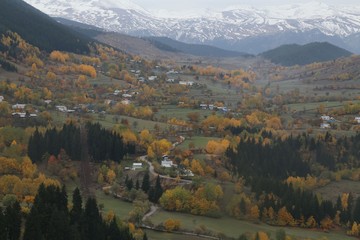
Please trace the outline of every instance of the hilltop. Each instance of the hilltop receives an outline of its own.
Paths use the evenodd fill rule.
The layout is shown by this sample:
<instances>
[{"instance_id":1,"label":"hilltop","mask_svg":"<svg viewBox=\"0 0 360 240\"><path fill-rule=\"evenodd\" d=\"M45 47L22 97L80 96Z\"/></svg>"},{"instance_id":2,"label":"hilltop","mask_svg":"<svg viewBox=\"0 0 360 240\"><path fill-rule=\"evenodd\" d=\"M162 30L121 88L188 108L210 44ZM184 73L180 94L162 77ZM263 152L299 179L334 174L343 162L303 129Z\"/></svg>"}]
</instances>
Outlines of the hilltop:
<instances>
[{"instance_id":1,"label":"hilltop","mask_svg":"<svg viewBox=\"0 0 360 240\"><path fill-rule=\"evenodd\" d=\"M344 49L338 47L327 42L315 42L304 45L292 44L287 45L283 45L279 47L265 52L260 55L270 60L274 63L279 64L285 66L300 65L304 65L316 62L322 62L336 59L342 57L346 57L352 55L352 53Z\"/></svg>"}]
</instances>

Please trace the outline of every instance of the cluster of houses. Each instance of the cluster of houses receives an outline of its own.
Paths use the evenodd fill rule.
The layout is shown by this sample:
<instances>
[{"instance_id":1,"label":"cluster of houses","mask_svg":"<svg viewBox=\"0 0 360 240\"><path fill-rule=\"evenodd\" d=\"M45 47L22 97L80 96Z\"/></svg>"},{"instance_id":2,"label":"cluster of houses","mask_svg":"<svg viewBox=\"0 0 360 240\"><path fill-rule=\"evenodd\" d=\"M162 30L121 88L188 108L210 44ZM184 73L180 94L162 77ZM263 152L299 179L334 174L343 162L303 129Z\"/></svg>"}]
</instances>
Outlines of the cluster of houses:
<instances>
[{"instance_id":1,"label":"cluster of houses","mask_svg":"<svg viewBox=\"0 0 360 240\"><path fill-rule=\"evenodd\" d=\"M328 129L331 128L331 123L334 123L336 120L332 117L326 115L322 115L324 116L321 116L322 123L320 124L320 128L324 129Z\"/></svg>"},{"instance_id":2,"label":"cluster of houses","mask_svg":"<svg viewBox=\"0 0 360 240\"><path fill-rule=\"evenodd\" d=\"M37 114L35 113L30 113L26 111L25 110L26 104L21 104L17 103L17 104L12 105L13 113L12 111L12 116L15 117L25 118L28 117L37 117Z\"/></svg>"},{"instance_id":3,"label":"cluster of houses","mask_svg":"<svg viewBox=\"0 0 360 240\"><path fill-rule=\"evenodd\" d=\"M168 168L177 168L177 170L178 174L182 176L193 177L194 175L191 170L183 168L184 167L178 167L178 165L173 163L173 161L169 159L170 158L166 155L163 155L162 158L161 163L161 167ZM142 169L143 167L143 163L141 162L134 162L132 165L132 167L126 167L123 169L128 170L135 170Z\"/></svg>"},{"instance_id":4,"label":"cluster of houses","mask_svg":"<svg viewBox=\"0 0 360 240\"><path fill-rule=\"evenodd\" d=\"M230 110L226 107L221 107L215 106L212 104L201 104L199 105L202 110L208 110L206 109L213 110L218 110L224 112L224 113L229 111Z\"/></svg>"}]
</instances>

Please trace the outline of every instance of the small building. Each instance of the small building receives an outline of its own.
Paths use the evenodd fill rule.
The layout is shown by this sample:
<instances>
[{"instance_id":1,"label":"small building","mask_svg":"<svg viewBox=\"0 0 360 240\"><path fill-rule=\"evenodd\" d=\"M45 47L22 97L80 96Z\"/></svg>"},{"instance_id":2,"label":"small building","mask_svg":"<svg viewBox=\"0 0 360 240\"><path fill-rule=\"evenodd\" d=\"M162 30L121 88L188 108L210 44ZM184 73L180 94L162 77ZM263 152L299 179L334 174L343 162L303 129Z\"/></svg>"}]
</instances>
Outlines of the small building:
<instances>
[{"instance_id":1,"label":"small building","mask_svg":"<svg viewBox=\"0 0 360 240\"><path fill-rule=\"evenodd\" d=\"M321 115L321 120L325 121L329 121L330 120L330 116L324 115L322 117Z\"/></svg>"},{"instance_id":2,"label":"small building","mask_svg":"<svg viewBox=\"0 0 360 240\"><path fill-rule=\"evenodd\" d=\"M179 81L179 84L181 85L190 86L191 86L195 83L192 81Z\"/></svg>"},{"instance_id":3,"label":"small building","mask_svg":"<svg viewBox=\"0 0 360 240\"><path fill-rule=\"evenodd\" d=\"M133 95L125 93L126 94L122 94L122 97L127 98L132 98L133 96Z\"/></svg>"},{"instance_id":4,"label":"small building","mask_svg":"<svg viewBox=\"0 0 360 240\"><path fill-rule=\"evenodd\" d=\"M166 168L170 168L174 166L174 167L178 166L172 162L173 161L169 159L167 155L163 155L161 163L161 166Z\"/></svg>"},{"instance_id":5,"label":"small building","mask_svg":"<svg viewBox=\"0 0 360 240\"><path fill-rule=\"evenodd\" d=\"M12 105L12 109L19 109L23 110L26 106L26 104L17 104L19 103Z\"/></svg>"},{"instance_id":6,"label":"small building","mask_svg":"<svg viewBox=\"0 0 360 240\"><path fill-rule=\"evenodd\" d=\"M0 101L1 103L4 99L4 97L2 96L0 96Z\"/></svg>"},{"instance_id":7,"label":"small building","mask_svg":"<svg viewBox=\"0 0 360 240\"><path fill-rule=\"evenodd\" d=\"M59 105L55 106L56 109L61 112L67 112L68 110L66 106L62 105Z\"/></svg>"},{"instance_id":8,"label":"small building","mask_svg":"<svg viewBox=\"0 0 360 240\"><path fill-rule=\"evenodd\" d=\"M323 129L330 129L331 127L329 123L321 123L320 128Z\"/></svg>"},{"instance_id":9,"label":"small building","mask_svg":"<svg viewBox=\"0 0 360 240\"><path fill-rule=\"evenodd\" d=\"M167 79L166 82L170 83L174 83L175 81L175 79L171 78L172 79Z\"/></svg>"},{"instance_id":10,"label":"small building","mask_svg":"<svg viewBox=\"0 0 360 240\"><path fill-rule=\"evenodd\" d=\"M355 117L354 121L355 120L359 125L360 123L360 117Z\"/></svg>"},{"instance_id":11,"label":"small building","mask_svg":"<svg viewBox=\"0 0 360 240\"><path fill-rule=\"evenodd\" d=\"M12 116L15 117L18 116L16 117L25 118L26 117L26 113L24 112L16 112L12 113Z\"/></svg>"},{"instance_id":12,"label":"small building","mask_svg":"<svg viewBox=\"0 0 360 240\"><path fill-rule=\"evenodd\" d=\"M204 110L206 110L208 106L207 104L200 104L200 108Z\"/></svg>"},{"instance_id":13,"label":"small building","mask_svg":"<svg viewBox=\"0 0 360 240\"><path fill-rule=\"evenodd\" d=\"M208 108L209 106L209 110L214 110L214 105L213 104L209 104Z\"/></svg>"},{"instance_id":14,"label":"small building","mask_svg":"<svg viewBox=\"0 0 360 240\"><path fill-rule=\"evenodd\" d=\"M53 101L51 100L45 100L43 101L47 104L49 104Z\"/></svg>"},{"instance_id":15,"label":"small building","mask_svg":"<svg viewBox=\"0 0 360 240\"><path fill-rule=\"evenodd\" d=\"M118 90L115 90L113 94L116 95L117 95L122 91Z\"/></svg>"},{"instance_id":16,"label":"small building","mask_svg":"<svg viewBox=\"0 0 360 240\"><path fill-rule=\"evenodd\" d=\"M136 162L134 164L133 162L132 169L133 170L139 169L143 167L142 164L143 163Z\"/></svg>"},{"instance_id":17,"label":"small building","mask_svg":"<svg viewBox=\"0 0 360 240\"><path fill-rule=\"evenodd\" d=\"M155 81L157 78L157 76L149 76L148 79L150 81Z\"/></svg>"}]
</instances>

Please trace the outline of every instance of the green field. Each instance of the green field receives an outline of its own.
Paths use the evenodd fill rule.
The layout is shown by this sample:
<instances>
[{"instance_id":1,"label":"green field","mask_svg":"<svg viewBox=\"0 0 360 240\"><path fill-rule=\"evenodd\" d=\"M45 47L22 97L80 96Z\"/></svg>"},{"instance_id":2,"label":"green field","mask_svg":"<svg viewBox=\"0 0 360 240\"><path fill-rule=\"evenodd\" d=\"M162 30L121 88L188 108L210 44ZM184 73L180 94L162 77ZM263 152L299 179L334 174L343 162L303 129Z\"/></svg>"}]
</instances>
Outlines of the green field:
<instances>
[{"instance_id":1,"label":"green field","mask_svg":"<svg viewBox=\"0 0 360 240\"><path fill-rule=\"evenodd\" d=\"M204 238L197 237L193 236L186 236L179 234L167 233L155 231L149 230L145 230L146 233L149 240L185 240L183 239L190 240L204 240Z\"/></svg>"},{"instance_id":2,"label":"green field","mask_svg":"<svg viewBox=\"0 0 360 240\"><path fill-rule=\"evenodd\" d=\"M198 227L204 225L207 229L217 233L223 233L230 237L236 238L245 233L254 233L258 231L262 231L267 233L271 236L275 236L277 230L284 229L287 235L301 239L305 239L307 238L314 239L318 239L325 237L329 240L342 240L353 239L353 238L345 235L345 232L339 232L335 231L328 233L321 231L309 230L297 228L283 227L278 227L272 226L262 223L254 223L246 221L238 220L228 217L223 217L218 219L187 214L180 213L168 212L160 210L154 215L150 219L154 225L159 224L165 220L171 218L180 220L181 224L181 228L186 229L192 231Z\"/></svg>"},{"instance_id":3,"label":"green field","mask_svg":"<svg viewBox=\"0 0 360 240\"><path fill-rule=\"evenodd\" d=\"M98 204L103 204L104 206L103 213L105 213L105 214L111 210L113 211L118 218L123 219L127 219L128 217L129 212L133 209L133 207L132 203L123 201L119 199L115 198L110 195L106 195L101 191L97 191L96 193L96 197Z\"/></svg>"},{"instance_id":4,"label":"green field","mask_svg":"<svg viewBox=\"0 0 360 240\"><path fill-rule=\"evenodd\" d=\"M338 196L342 194L343 193L347 193L351 192L353 195L355 200L359 195L360 197L360 182L347 180L340 180L342 181L338 181L332 182L323 187L318 188L313 191L316 193L321 194L321 195L324 199L331 200L334 202L336 202Z\"/></svg>"},{"instance_id":5,"label":"green field","mask_svg":"<svg viewBox=\"0 0 360 240\"><path fill-rule=\"evenodd\" d=\"M213 140L219 140L219 138L211 137L194 136L190 138L187 137L183 143L179 145L179 148L184 150L189 148L189 144L192 143L194 144L195 148L205 148L208 142L208 141Z\"/></svg>"},{"instance_id":6,"label":"green field","mask_svg":"<svg viewBox=\"0 0 360 240\"><path fill-rule=\"evenodd\" d=\"M153 130L156 124L161 130L169 128L169 124L165 123L157 122L149 120L138 119L136 118L126 116L106 114L104 118L99 118L99 114L88 114L85 116L90 117L93 122L99 122L103 127L108 128L112 128L115 124L120 123L123 119L128 121L130 127L134 128L134 129L136 131L140 131L144 129L146 129ZM57 111L53 111L52 114L53 120L55 124L62 125L66 120L68 118L78 119L79 115L63 113ZM135 129L134 126L134 122L138 123ZM115 116L118 120L116 123Z\"/></svg>"}]
</instances>

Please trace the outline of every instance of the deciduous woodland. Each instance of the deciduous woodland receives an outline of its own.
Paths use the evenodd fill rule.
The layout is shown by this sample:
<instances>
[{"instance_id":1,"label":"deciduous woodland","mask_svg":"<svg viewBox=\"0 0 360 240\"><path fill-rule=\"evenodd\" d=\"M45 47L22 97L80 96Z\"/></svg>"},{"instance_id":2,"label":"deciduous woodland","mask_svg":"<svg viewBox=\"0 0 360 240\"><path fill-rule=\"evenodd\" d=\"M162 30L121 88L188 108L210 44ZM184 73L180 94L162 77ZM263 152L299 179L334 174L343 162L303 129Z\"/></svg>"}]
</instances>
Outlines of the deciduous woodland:
<instances>
[{"instance_id":1,"label":"deciduous woodland","mask_svg":"<svg viewBox=\"0 0 360 240\"><path fill-rule=\"evenodd\" d=\"M166 236L194 239L199 235L220 239L346 239L359 236L360 220L360 142L359 55L301 66L281 67L259 57L222 60L215 64L213 59L148 60L99 43L88 43L89 53L68 52L34 46L14 32L3 32L0 44L0 239L159 239Z\"/></svg>"}]
</instances>

